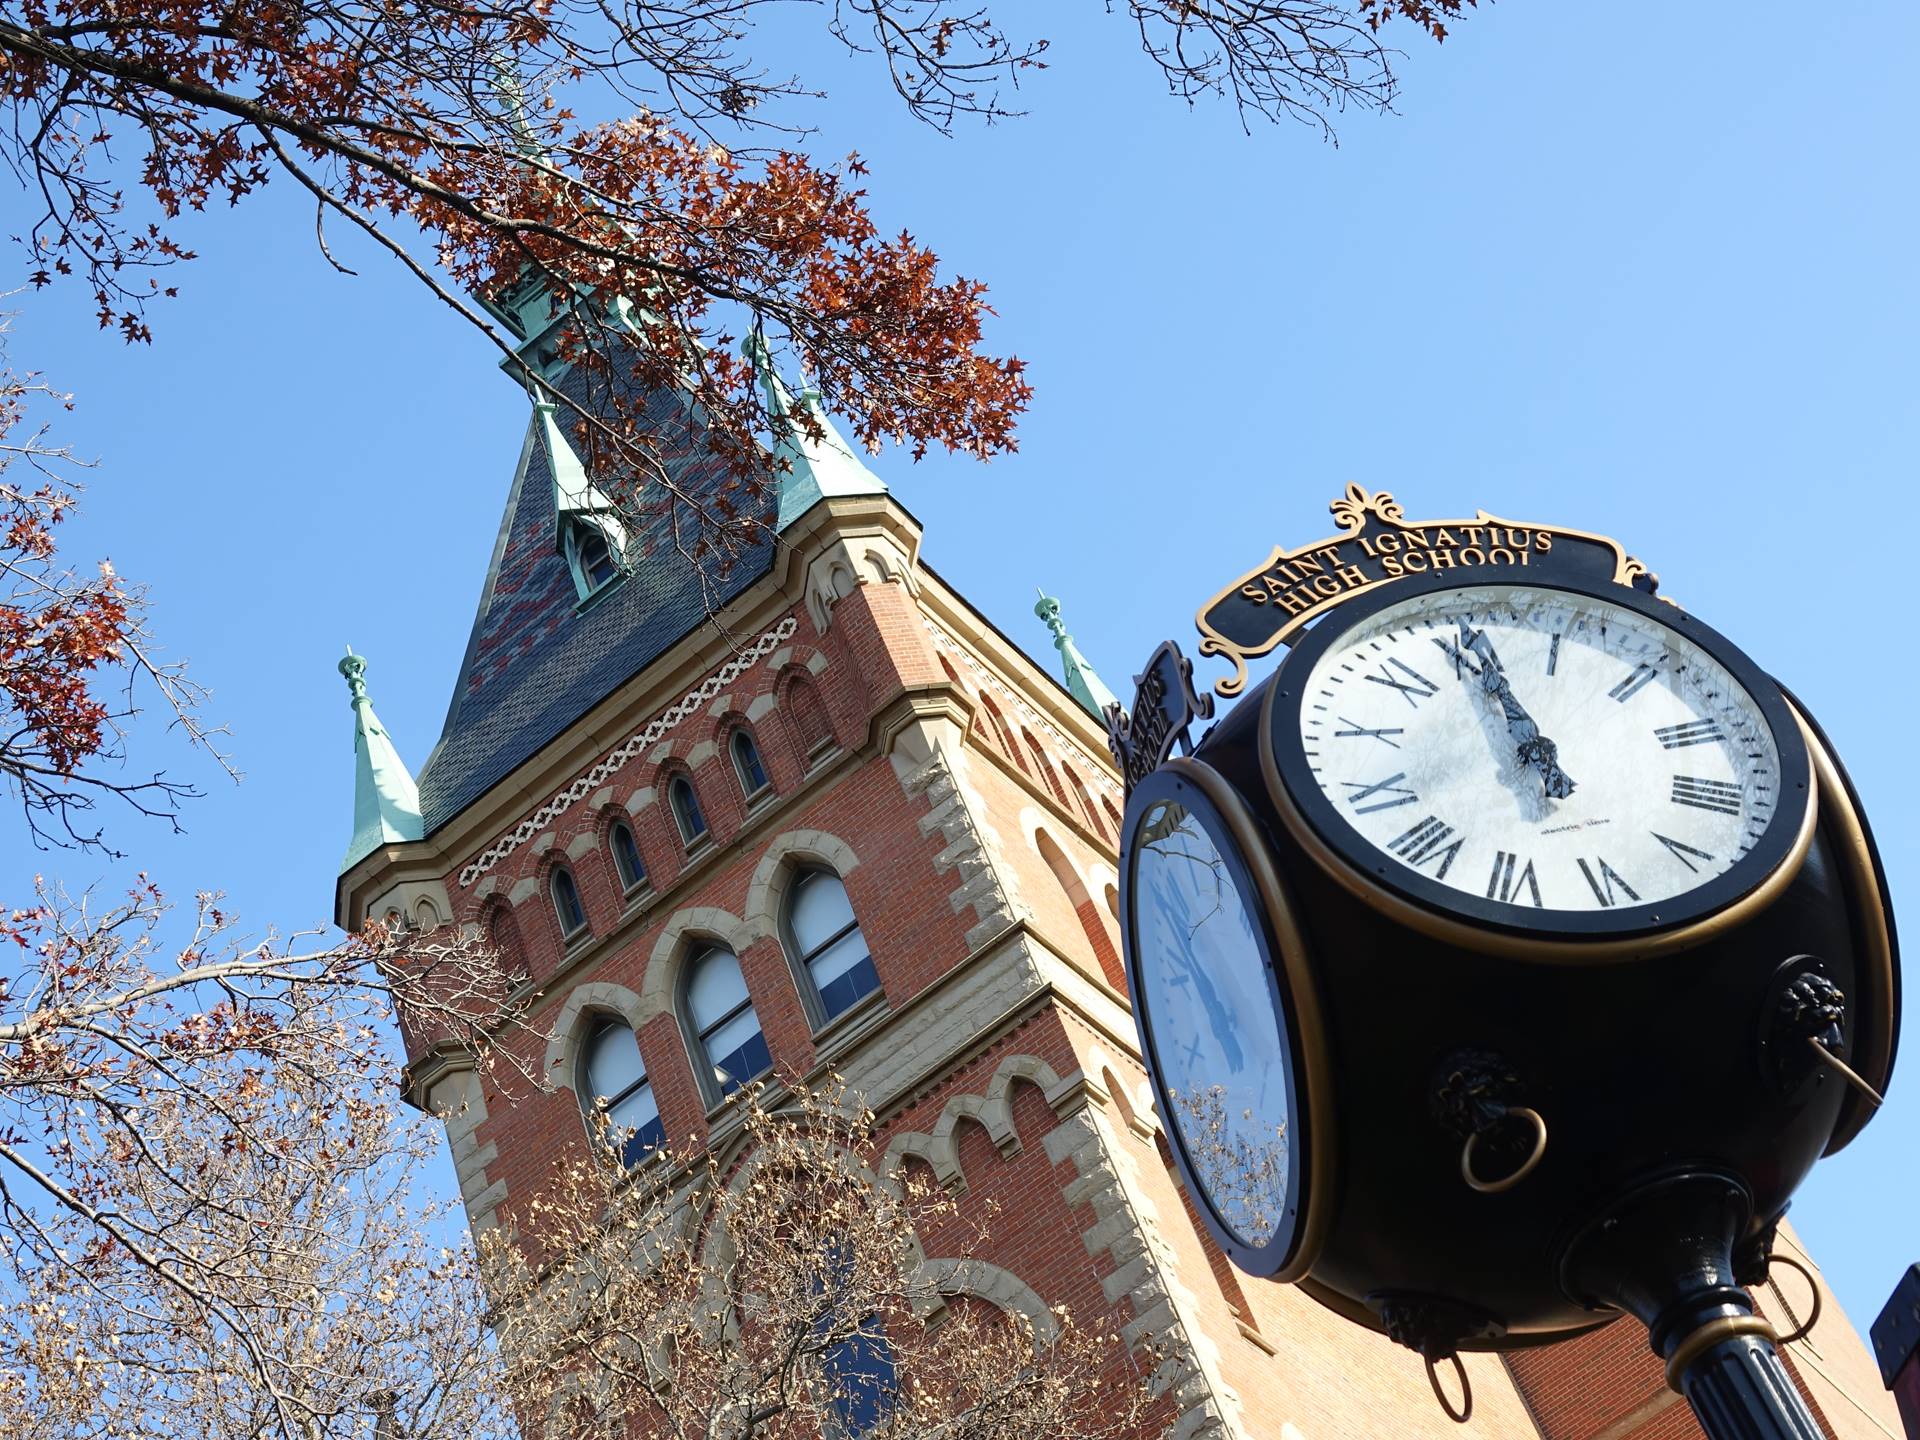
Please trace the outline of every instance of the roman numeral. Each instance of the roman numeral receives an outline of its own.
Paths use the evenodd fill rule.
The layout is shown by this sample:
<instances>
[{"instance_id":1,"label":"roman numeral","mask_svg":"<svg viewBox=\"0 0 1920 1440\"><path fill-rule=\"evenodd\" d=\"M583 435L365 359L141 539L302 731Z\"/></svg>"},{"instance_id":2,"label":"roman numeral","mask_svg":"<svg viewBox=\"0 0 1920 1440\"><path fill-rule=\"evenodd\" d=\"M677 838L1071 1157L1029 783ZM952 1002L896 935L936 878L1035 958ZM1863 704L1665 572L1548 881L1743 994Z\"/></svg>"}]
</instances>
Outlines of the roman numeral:
<instances>
[{"instance_id":1,"label":"roman numeral","mask_svg":"<svg viewBox=\"0 0 1920 1440\"><path fill-rule=\"evenodd\" d=\"M1558 653L1562 636L1559 632L1552 633L1547 660L1546 674L1550 677L1556 675Z\"/></svg>"},{"instance_id":2,"label":"roman numeral","mask_svg":"<svg viewBox=\"0 0 1920 1440\"><path fill-rule=\"evenodd\" d=\"M1628 899L1637 902L1641 899L1628 883L1602 858L1596 856L1594 863L1598 868L1598 876L1585 858L1577 858L1577 864L1599 903L1604 909L1616 906L1615 887Z\"/></svg>"},{"instance_id":3,"label":"roman numeral","mask_svg":"<svg viewBox=\"0 0 1920 1440\"><path fill-rule=\"evenodd\" d=\"M1441 861L1434 877L1443 880L1464 843L1464 837L1456 835L1452 827L1430 814L1389 843L1388 849L1410 866L1418 867L1435 858Z\"/></svg>"},{"instance_id":4,"label":"roman numeral","mask_svg":"<svg viewBox=\"0 0 1920 1440\"><path fill-rule=\"evenodd\" d=\"M1497 851L1485 897L1511 903L1524 903L1517 898L1523 884L1531 898L1531 904L1536 908L1544 908L1533 863L1530 859L1516 876L1515 867L1519 857L1509 852Z\"/></svg>"},{"instance_id":5,"label":"roman numeral","mask_svg":"<svg viewBox=\"0 0 1920 1440\"><path fill-rule=\"evenodd\" d=\"M1364 678L1370 681L1390 688L1402 694L1410 706L1417 707L1419 701L1438 693L1438 687L1414 669L1395 657L1391 657L1380 665L1380 675L1367 674ZM1410 684L1394 677L1388 666L1396 668L1415 683Z\"/></svg>"},{"instance_id":6,"label":"roman numeral","mask_svg":"<svg viewBox=\"0 0 1920 1440\"><path fill-rule=\"evenodd\" d=\"M1416 802L1419 796L1411 789L1400 787L1398 783L1406 778L1404 772L1394 774L1381 781L1370 784L1345 781L1339 782L1355 792L1346 797L1355 808L1357 814L1365 814ZM1371 798L1377 795L1388 797L1375 800Z\"/></svg>"},{"instance_id":7,"label":"roman numeral","mask_svg":"<svg viewBox=\"0 0 1920 1440\"><path fill-rule=\"evenodd\" d=\"M1387 737L1405 734L1403 726L1378 729L1369 729L1345 717L1337 717L1341 723L1354 728L1333 731L1335 738L1356 738L1369 737L1378 739L1394 748L1399 748L1398 742Z\"/></svg>"},{"instance_id":8,"label":"roman numeral","mask_svg":"<svg viewBox=\"0 0 1920 1440\"><path fill-rule=\"evenodd\" d=\"M1739 815L1741 810L1742 791L1740 786L1728 782L1688 776L1674 776L1671 797L1672 803L1730 815Z\"/></svg>"},{"instance_id":9,"label":"roman numeral","mask_svg":"<svg viewBox=\"0 0 1920 1440\"><path fill-rule=\"evenodd\" d=\"M1695 865L1689 856L1711 863L1715 858L1712 854L1673 839L1657 832L1650 832L1669 852L1692 872L1698 872L1699 867Z\"/></svg>"},{"instance_id":10,"label":"roman numeral","mask_svg":"<svg viewBox=\"0 0 1920 1440\"><path fill-rule=\"evenodd\" d=\"M1726 738L1717 719L1702 719L1669 726L1655 728L1654 733L1664 748L1673 749L1718 741Z\"/></svg>"},{"instance_id":11,"label":"roman numeral","mask_svg":"<svg viewBox=\"0 0 1920 1440\"><path fill-rule=\"evenodd\" d=\"M1628 676L1608 692L1610 698L1622 703L1630 699L1655 678L1657 671L1655 667L1645 662L1640 662Z\"/></svg>"}]
</instances>

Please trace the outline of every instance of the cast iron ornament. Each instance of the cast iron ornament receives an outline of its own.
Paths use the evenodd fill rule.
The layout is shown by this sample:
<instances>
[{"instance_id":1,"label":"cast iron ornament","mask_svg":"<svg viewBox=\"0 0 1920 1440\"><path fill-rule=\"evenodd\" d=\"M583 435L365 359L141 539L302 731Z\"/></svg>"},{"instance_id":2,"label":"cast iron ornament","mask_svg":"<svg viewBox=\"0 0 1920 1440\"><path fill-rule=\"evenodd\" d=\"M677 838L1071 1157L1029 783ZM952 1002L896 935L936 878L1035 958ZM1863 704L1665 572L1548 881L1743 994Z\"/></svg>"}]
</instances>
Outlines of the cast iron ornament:
<instances>
[{"instance_id":1,"label":"cast iron ornament","mask_svg":"<svg viewBox=\"0 0 1920 1440\"><path fill-rule=\"evenodd\" d=\"M1633 1313L1714 1440L1819 1436L1743 1286L1765 1272L1779 1215L1816 1158L1844 1146L1870 1117L1893 1066L1899 1006L1897 946L1877 853L1853 787L1813 718L1727 638L1656 595L1654 577L1611 538L1499 518L1410 523L1392 497L1351 487L1332 507L1341 535L1274 553L1200 610L1201 650L1234 663L1215 691L1243 698L1179 758L1172 753L1204 706L1171 641L1148 663L1131 715L1109 712L1112 741L1130 788L1119 870L1128 980L1160 1111L1203 1219L1239 1267L1299 1284L1334 1311L1412 1345L1432 1364L1458 1351L1545 1344ZM1247 661L1289 644L1278 669L1250 687Z\"/></svg>"}]
</instances>

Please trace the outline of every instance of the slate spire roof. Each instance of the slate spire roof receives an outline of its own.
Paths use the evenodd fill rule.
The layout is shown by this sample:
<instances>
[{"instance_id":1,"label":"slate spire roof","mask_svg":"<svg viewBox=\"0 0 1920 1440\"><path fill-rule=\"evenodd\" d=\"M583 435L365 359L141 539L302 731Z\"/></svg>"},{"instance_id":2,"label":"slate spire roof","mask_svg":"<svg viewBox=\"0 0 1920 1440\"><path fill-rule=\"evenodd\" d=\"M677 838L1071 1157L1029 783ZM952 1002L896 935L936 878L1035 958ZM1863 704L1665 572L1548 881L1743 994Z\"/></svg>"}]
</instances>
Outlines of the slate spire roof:
<instances>
[{"instance_id":1,"label":"slate spire roof","mask_svg":"<svg viewBox=\"0 0 1920 1440\"><path fill-rule=\"evenodd\" d=\"M752 332L741 345L761 384L770 415L795 416L805 411L825 432L818 442L796 428L776 437L772 452L783 465L776 529L782 532L821 499L828 496L885 494L886 486L857 455L828 418L816 389L804 388L796 403L774 367L763 337Z\"/></svg>"}]
</instances>

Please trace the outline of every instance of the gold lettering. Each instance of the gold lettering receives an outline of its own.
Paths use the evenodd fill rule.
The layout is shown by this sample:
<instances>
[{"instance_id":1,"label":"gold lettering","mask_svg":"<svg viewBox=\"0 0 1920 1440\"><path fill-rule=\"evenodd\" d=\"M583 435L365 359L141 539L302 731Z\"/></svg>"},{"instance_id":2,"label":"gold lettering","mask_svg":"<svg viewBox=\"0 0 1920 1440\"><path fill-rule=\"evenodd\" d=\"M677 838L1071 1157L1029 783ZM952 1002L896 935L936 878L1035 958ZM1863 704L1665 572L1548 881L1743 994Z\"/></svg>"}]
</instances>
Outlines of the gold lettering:
<instances>
[{"instance_id":1,"label":"gold lettering","mask_svg":"<svg viewBox=\"0 0 1920 1440\"><path fill-rule=\"evenodd\" d=\"M1484 527L1473 526L1463 528L1463 533L1468 537L1469 543L1476 546L1482 543L1480 537Z\"/></svg>"},{"instance_id":2,"label":"gold lettering","mask_svg":"<svg viewBox=\"0 0 1920 1440\"><path fill-rule=\"evenodd\" d=\"M1490 551L1488 559L1490 564L1514 564L1516 559L1514 552L1506 547L1495 547Z\"/></svg>"},{"instance_id":3,"label":"gold lettering","mask_svg":"<svg viewBox=\"0 0 1920 1440\"><path fill-rule=\"evenodd\" d=\"M1434 542L1437 546L1456 547L1458 543L1447 529L1441 528Z\"/></svg>"},{"instance_id":4,"label":"gold lettering","mask_svg":"<svg viewBox=\"0 0 1920 1440\"><path fill-rule=\"evenodd\" d=\"M1526 549L1532 544L1532 533L1531 529L1509 528L1506 533L1508 544L1517 549Z\"/></svg>"},{"instance_id":5,"label":"gold lettering","mask_svg":"<svg viewBox=\"0 0 1920 1440\"><path fill-rule=\"evenodd\" d=\"M1405 569L1410 573L1420 573L1429 570L1428 555L1421 553L1409 553L1404 558Z\"/></svg>"},{"instance_id":6,"label":"gold lettering","mask_svg":"<svg viewBox=\"0 0 1920 1440\"><path fill-rule=\"evenodd\" d=\"M1311 555L1302 555L1293 559L1291 563L1294 569L1303 576L1309 570L1315 573L1323 572L1323 566L1317 558Z\"/></svg>"},{"instance_id":7,"label":"gold lettering","mask_svg":"<svg viewBox=\"0 0 1920 1440\"><path fill-rule=\"evenodd\" d=\"M1312 602L1308 599L1297 597L1295 592L1289 591L1282 594L1280 598L1282 604L1290 615L1301 615L1311 608Z\"/></svg>"},{"instance_id":8,"label":"gold lettering","mask_svg":"<svg viewBox=\"0 0 1920 1440\"><path fill-rule=\"evenodd\" d=\"M1366 576L1357 566L1348 565L1340 568L1335 572L1348 588L1363 588L1368 582Z\"/></svg>"},{"instance_id":9,"label":"gold lettering","mask_svg":"<svg viewBox=\"0 0 1920 1440\"><path fill-rule=\"evenodd\" d=\"M1404 573L1402 561L1396 556L1390 554L1383 557L1382 562L1385 573L1388 577L1397 577Z\"/></svg>"},{"instance_id":10,"label":"gold lettering","mask_svg":"<svg viewBox=\"0 0 1920 1440\"><path fill-rule=\"evenodd\" d=\"M1322 575L1312 578L1311 587L1314 593L1324 598L1328 598L1338 595L1342 588L1334 578L1326 575Z\"/></svg>"},{"instance_id":11,"label":"gold lettering","mask_svg":"<svg viewBox=\"0 0 1920 1440\"><path fill-rule=\"evenodd\" d=\"M1543 554L1551 551L1553 536L1550 531L1542 530L1535 535L1535 549Z\"/></svg>"},{"instance_id":12,"label":"gold lettering","mask_svg":"<svg viewBox=\"0 0 1920 1440\"><path fill-rule=\"evenodd\" d=\"M1530 562L1530 551L1522 549L1519 553L1519 560L1521 565L1526 567Z\"/></svg>"},{"instance_id":13,"label":"gold lettering","mask_svg":"<svg viewBox=\"0 0 1920 1440\"><path fill-rule=\"evenodd\" d=\"M1469 546L1460 550L1459 557L1461 565L1479 565L1484 563L1485 558L1482 551L1477 546Z\"/></svg>"},{"instance_id":14,"label":"gold lettering","mask_svg":"<svg viewBox=\"0 0 1920 1440\"><path fill-rule=\"evenodd\" d=\"M1335 545L1324 546L1318 553L1329 565L1338 566L1344 563ZM1369 555L1373 552L1369 550Z\"/></svg>"},{"instance_id":15,"label":"gold lettering","mask_svg":"<svg viewBox=\"0 0 1920 1440\"><path fill-rule=\"evenodd\" d=\"M1267 601L1267 597L1264 591L1253 585L1241 586L1241 593L1253 603L1257 605L1264 605Z\"/></svg>"},{"instance_id":16,"label":"gold lettering","mask_svg":"<svg viewBox=\"0 0 1920 1440\"><path fill-rule=\"evenodd\" d=\"M1287 588L1270 575L1263 575L1259 578L1266 581L1267 589L1277 595Z\"/></svg>"},{"instance_id":17,"label":"gold lettering","mask_svg":"<svg viewBox=\"0 0 1920 1440\"><path fill-rule=\"evenodd\" d=\"M1403 538L1410 550L1416 546L1430 548L1430 542L1424 530L1407 529L1401 532Z\"/></svg>"},{"instance_id":18,"label":"gold lettering","mask_svg":"<svg viewBox=\"0 0 1920 1440\"><path fill-rule=\"evenodd\" d=\"M1432 554L1432 569L1436 571L1455 567L1456 557L1451 550L1435 549Z\"/></svg>"}]
</instances>

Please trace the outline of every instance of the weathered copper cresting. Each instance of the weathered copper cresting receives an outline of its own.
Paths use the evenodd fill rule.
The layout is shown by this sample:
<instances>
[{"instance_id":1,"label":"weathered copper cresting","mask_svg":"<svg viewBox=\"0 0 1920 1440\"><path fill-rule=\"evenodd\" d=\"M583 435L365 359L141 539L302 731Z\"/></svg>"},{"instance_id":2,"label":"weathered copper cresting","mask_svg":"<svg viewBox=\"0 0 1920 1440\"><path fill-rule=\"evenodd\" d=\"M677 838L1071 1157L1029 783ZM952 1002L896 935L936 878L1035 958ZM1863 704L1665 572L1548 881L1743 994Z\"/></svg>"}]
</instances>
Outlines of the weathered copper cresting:
<instances>
[{"instance_id":1,"label":"weathered copper cresting","mask_svg":"<svg viewBox=\"0 0 1920 1440\"><path fill-rule=\"evenodd\" d=\"M1441 1362L1460 1351L1544 1344L1633 1314L1715 1440L1819 1436L1745 1290L1765 1277L1779 1216L1816 1159L1845 1145L1871 1117L1893 1066L1900 998L1890 901L1864 814L1839 762L1807 711L1720 634L1655 595L1656 579L1610 538L1500 518L1410 523L1390 496L1351 488L1332 505L1340 536L1274 553L1200 609L1201 650L1235 665L1214 690L1241 700L1194 744L1187 729L1212 715L1176 645L1163 643L1140 676L1131 714L1109 708L1110 739L1130 790L1120 869L1128 977L1150 1071L1183 1176L1222 1248L1250 1273L1295 1281L1326 1305ZM1456 782L1436 753L1499 769L1487 813L1532 816L1520 836L1596 835L1576 872L1568 864L1492 845L1426 795ZM1672 790L1595 812L1617 772L1673 768ZM1639 826L1686 872L1658 878L1609 861ZM1624 760L1575 730L1587 708L1614 733L1654 736ZM1337 736L1370 739L1385 774L1339 771ZM1570 696L1553 687L1565 640L1599 679ZM1356 694L1383 705L1383 689L1407 711L1351 719ZM1274 673L1249 688L1247 661L1289 645ZM1699 717L1659 724L1687 696L1705 706Z\"/></svg>"}]
</instances>

